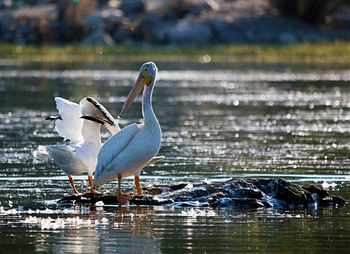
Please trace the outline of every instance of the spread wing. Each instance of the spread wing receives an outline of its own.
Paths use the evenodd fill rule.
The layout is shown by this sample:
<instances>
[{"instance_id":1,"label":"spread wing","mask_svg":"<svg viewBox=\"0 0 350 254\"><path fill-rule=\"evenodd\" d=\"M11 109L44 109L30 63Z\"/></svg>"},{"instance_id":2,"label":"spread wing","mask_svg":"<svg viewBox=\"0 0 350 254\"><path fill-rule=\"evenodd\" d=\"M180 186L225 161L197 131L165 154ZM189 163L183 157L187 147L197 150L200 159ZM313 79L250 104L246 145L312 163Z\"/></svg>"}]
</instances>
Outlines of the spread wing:
<instances>
[{"instance_id":1,"label":"spread wing","mask_svg":"<svg viewBox=\"0 0 350 254\"><path fill-rule=\"evenodd\" d=\"M82 141L83 139L81 132L83 123L83 119L81 119L81 110L80 105L67 100L60 97L55 97L56 107L59 113L60 117L56 120L55 125L55 129L61 137L62 137L66 140L70 140L72 143L76 144Z\"/></svg>"},{"instance_id":2,"label":"spread wing","mask_svg":"<svg viewBox=\"0 0 350 254\"><path fill-rule=\"evenodd\" d=\"M98 180L98 179L102 174L105 169L110 165L115 158L119 156L129 144L138 132L139 128L135 122L134 124L129 125L124 128L120 131L107 140L102 147L99 153L98 157L98 161L95 173L94 180Z\"/></svg>"}]
</instances>

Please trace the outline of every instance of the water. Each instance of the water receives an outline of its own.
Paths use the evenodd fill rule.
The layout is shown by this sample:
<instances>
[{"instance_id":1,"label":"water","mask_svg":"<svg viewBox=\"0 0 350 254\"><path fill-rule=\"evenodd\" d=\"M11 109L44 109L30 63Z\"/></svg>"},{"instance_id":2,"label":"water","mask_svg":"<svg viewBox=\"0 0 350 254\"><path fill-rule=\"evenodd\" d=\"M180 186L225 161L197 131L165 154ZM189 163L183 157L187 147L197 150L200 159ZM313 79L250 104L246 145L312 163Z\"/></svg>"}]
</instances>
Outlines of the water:
<instances>
[{"instance_id":1,"label":"water","mask_svg":"<svg viewBox=\"0 0 350 254\"><path fill-rule=\"evenodd\" d=\"M76 253L114 252L121 253L182 253L189 252L210 253L216 251L221 253L244 252L296 252L305 253L332 252L347 253L350 249L350 207L340 208L284 211L270 209L238 210L125 206L121 207L53 206L53 200L72 193L67 177L60 171L51 160L38 154L36 150L39 145L63 143L54 130L53 124L44 120L47 115L55 114L54 96L60 96L78 102L83 96L93 96L104 105L116 117L135 77L139 64L121 65L111 63L83 64L72 64L63 65L4 65L0 67L0 202L0 248L5 253L31 253L35 252ZM142 185L179 183L185 181L196 182L228 179L232 177L257 177L274 178L281 177L300 184L318 184L328 188L332 194L350 198L349 177L350 104L349 69L323 70L284 66L239 66L169 64L159 64L160 72L153 99L154 108L163 130L163 140L160 154L166 157L163 161L143 170L141 177ZM139 99L119 124L123 126L141 119ZM87 190L87 176L75 176L77 188L82 191ZM133 178L123 180L124 188L133 188ZM104 191L117 188L114 182L103 187ZM103 139L109 136L103 129Z\"/></svg>"}]
</instances>

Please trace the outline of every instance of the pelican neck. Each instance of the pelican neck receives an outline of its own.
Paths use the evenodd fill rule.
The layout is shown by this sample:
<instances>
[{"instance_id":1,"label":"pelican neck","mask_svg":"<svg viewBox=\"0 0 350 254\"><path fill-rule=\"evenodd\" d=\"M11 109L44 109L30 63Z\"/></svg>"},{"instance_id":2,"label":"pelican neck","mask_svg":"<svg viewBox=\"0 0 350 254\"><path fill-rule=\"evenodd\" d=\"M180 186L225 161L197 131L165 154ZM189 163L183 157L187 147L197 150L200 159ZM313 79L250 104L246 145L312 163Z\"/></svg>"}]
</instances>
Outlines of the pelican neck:
<instances>
[{"instance_id":1,"label":"pelican neck","mask_svg":"<svg viewBox=\"0 0 350 254\"><path fill-rule=\"evenodd\" d=\"M83 138L85 142L94 143L101 143L100 132L100 125L96 123L86 120L83 121L82 134Z\"/></svg>"},{"instance_id":2,"label":"pelican neck","mask_svg":"<svg viewBox=\"0 0 350 254\"><path fill-rule=\"evenodd\" d=\"M144 122L145 126L150 125L154 125L155 123L159 125L158 122L158 121L154 112L152 104L152 97L154 85L154 82L148 87L145 86L143 92L142 109L142 113L144 120Z\"/></svg>"}]
</instances>

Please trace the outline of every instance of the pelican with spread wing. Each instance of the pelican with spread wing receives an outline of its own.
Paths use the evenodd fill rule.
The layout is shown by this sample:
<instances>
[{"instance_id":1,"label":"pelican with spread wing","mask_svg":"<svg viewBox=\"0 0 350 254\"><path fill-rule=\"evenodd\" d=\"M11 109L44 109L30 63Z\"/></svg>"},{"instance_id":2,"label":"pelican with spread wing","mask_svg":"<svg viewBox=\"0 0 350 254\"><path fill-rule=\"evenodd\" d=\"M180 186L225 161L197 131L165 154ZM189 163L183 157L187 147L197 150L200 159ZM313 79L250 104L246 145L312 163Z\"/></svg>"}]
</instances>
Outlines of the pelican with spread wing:
<instances>
[{"instance_id":1,"label":"pelican with spread wing","mask_svg":"<svg viewBox=\"0 0 350 254\"><path fill-rule=\"evenodd\" d=\"M39 150L50 155L58 166L68 175L71 185L75 194L79 194L75 186L72 175L79 175L87 171L91 194L97 194L93 187L93 181L92 176L96 166L98 154L102 145L100 134L100 125L103 125L113 134L117 133L120 129L116 121L103 106L94 99L90 97L83 98L79 104L70 101L59 97L55 97L56 107L60 115L47 117L50 120L55 120L55 129L61 137L71 142L67 145L51 145L39 147ZM94 118L94 122L89 120L90 116Z\"/></svg>"}]
</instances>

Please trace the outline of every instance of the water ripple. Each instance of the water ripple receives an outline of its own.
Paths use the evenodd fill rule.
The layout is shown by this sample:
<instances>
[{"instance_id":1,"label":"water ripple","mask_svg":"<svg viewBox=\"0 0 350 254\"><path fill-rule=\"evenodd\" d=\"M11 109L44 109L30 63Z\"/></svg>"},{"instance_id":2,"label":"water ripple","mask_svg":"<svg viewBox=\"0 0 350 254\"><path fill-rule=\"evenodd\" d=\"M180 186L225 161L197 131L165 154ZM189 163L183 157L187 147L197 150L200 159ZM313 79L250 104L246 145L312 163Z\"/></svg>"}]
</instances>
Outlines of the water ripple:
<instances>
[{"instance_id":1,"label":"water ripple","mask_svg":"<svg viewBox=\"0 0 350 254\"><path fill-rule=\"evenodd\" d=\"M198 70L194 71L184 70L178 71L162 70L159 75L159 80L178 81L221 81L244 82L257 82L298 81L350 81L350 70L325 71L293 72L289 71L271 72L263 72L254 70L250 71L228 71L230 70L220 71L216 70L212 71L204 71ZM59 79L65 78L72 79L91 79L102 80L111 79L120 80L134 78L138 73L133 71L97 70L71 70L57 71L35 70L0 70L0 78L36 78Z\"/></svg>"}]
</instances>

